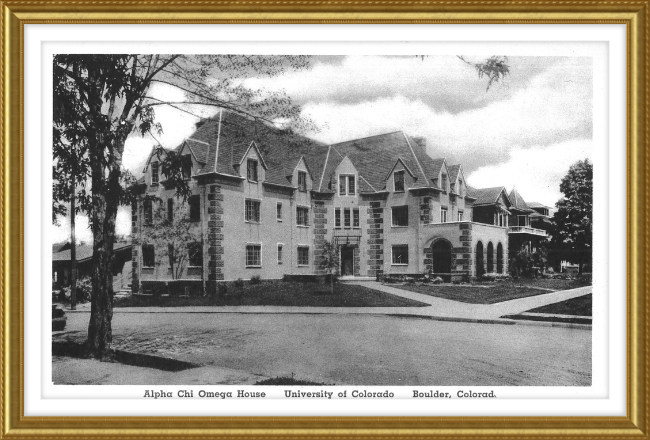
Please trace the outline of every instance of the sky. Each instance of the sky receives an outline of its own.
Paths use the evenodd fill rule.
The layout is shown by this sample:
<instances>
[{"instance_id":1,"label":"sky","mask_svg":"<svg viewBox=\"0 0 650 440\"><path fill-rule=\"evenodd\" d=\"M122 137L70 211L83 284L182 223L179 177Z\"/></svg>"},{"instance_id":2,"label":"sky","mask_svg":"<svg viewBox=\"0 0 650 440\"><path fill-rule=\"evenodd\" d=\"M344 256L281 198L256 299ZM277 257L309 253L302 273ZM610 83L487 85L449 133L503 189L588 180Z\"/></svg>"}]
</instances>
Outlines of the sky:
<instances>
[{"instance_id":1,"label":"sky","mask_svg":"<svg viewBox=\"0 0 650 440\"><path fill-rule=\"evenodd\" d=\"M487 78L479 78L474 68L455 56L355 56L315 56L309 70L288 72L276 77L249 77L242 82L247 87L274 90L284 90L318 126L318 130L305 135L323 142L332 143L401 130L412 136L426 137L428 154L435 158L446 157L448 165L461 163L468 185L478 188L505 186L509 192L515 186L527 202L535 201L553 207L560 197L559 184L573 162L592 157L593 113L593 65L590 57L509 57L510 75L487 90ZM156 116L165 131L158 139L165 148L174 148L193 133L196 117L169 107L158 106ZM157 140L135 134L127 140L123 164L135 173L141 173L144 162ZM151 92L161 99L182 100L184 94L167 86L158 86ZM117 234L130 233L130 214L125 207L118 213ZM86 218L78 217L76 231L80 240L92 240ZM64 218L60 227L53 227L53 242L64 240L69 232L69 222ZM197 110L193 113L209 117L215 110ZM488 56L465 56L476 63Z\"/></svg>"}]
</instances>

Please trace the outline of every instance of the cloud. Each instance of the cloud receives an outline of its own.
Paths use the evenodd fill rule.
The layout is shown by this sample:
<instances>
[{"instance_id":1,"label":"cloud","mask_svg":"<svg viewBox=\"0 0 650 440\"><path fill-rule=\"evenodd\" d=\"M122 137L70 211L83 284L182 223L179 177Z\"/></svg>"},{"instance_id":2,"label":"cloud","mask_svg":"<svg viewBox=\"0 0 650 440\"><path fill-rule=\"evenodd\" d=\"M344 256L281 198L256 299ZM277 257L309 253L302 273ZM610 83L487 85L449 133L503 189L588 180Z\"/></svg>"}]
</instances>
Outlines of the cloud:
<instances>
[{"instance_id":1,"label":"cloud","mask_svg":"<svg viewBox=\"0 0 650 440\"><path fill-rule=\"evenodd\" d=\"M527 202L537 201L551 207L562 197L559 187L561 180L567 173L571 165L577 161L587 158L593 159L592 152L592 143L588 140L571 140L547 146L542 146L523 149L515 149L510 152L508 161L504 163L487 165L481 167L466 176L469 185L478 188L504 186L510 191L514 185Z\"/></svg>"}]
</instances>

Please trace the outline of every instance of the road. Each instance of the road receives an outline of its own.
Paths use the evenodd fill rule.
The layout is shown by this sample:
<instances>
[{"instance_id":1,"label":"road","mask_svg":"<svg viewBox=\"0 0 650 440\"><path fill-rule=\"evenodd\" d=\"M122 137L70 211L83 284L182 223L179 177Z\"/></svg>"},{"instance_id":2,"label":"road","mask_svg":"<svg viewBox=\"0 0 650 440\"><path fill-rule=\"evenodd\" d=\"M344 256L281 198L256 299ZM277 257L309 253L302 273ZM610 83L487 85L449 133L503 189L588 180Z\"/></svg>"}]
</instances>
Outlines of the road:
<instances>
[{"instance_id":1,"label":"road","mask_svg":"<svg viewBox=\"0 0 650 440\"><path fill-rule=\"evenodd\" d=\"M273 377L294 374L296 378L339 385L482 385L486 386L509 385L534 386L591 385L592 334L589 330L520 325L483 324L463 322L447 322L424 319L350 315L164 313L117 313L112 321L115 347ZM67 337L85 337L89 313L68 313Z\"/></svg>"}]
</instances>

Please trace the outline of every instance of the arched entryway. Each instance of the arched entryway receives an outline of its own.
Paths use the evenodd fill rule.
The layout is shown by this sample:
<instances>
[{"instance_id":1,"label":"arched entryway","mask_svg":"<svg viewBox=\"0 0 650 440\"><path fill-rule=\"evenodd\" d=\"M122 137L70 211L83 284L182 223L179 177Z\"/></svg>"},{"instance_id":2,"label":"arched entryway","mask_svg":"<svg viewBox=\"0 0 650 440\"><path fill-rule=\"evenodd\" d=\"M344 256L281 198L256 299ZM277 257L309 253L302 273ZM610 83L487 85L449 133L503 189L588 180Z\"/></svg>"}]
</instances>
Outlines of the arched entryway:
<instances>
[{"instance_id":1,"label":"arched entryway","mask_svg":"<svg viewBox=\"0 0 650 440\"><path fill-rule=\"evenodd\" d=\"M480 277L485 273L484 266L484 259L483 252L484 248L482 242L479 241L476 246L476 277Z\"/></svg>"},{"instance_id":2,"label":"arched entryway","mask_svg":"<svg viewBox=\"0 0 650 440\"><path fill-rule=\"evenodd\" d=\"M494 251L492 242L489 242L487 248L487 272L490 273L494 272Z\"/></svg>"},{"instance_id":3,"label":"arched entryway","mask_svg":"<svg viewBox=\"0 0 650 440\"><path fill-rule=\"evenodd\" d=\"M446 282L451 282L451 264L452 254L451 256L452 246L447 240L437 240L431 245L432 255L432 269L435 276L439 276Z\"/></svg>"},{"instance_id":4,"label":"arched entryway","mask_svg":"<svg viewBox=\"0 0 650 440\"><path fill-rule=\"evenodd\" d=\"M503 274L503 247L501 243L498 243L497 248L497 273Z\"/></svg>"}]
</instances>

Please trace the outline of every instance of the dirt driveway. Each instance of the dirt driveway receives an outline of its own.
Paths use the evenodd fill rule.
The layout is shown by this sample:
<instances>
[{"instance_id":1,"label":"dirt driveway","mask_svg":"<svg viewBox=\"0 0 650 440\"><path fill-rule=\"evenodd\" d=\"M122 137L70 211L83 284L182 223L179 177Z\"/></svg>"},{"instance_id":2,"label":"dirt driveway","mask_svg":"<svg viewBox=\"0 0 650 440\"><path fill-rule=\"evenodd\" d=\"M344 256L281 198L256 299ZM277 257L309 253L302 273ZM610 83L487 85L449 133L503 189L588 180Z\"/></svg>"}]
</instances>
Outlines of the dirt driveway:
<instances>
[{"instance_id":1,"label":"dirt driveway","mask_svg":"<svg viewBox=\"0 0 650 440\"><path fill-rule=\"evenodd\" d=\"M182 313L116 313L114 317L113 328L116 348L153 354L271 377L294 374L297 378L340 385L524 385L528 386L559 385L591 385L591 331L586 330L516 325L495 325L367 315L240 314ZM66 337L84 339L89 313L69 313Z\"/></svg>"}]
</instances>

